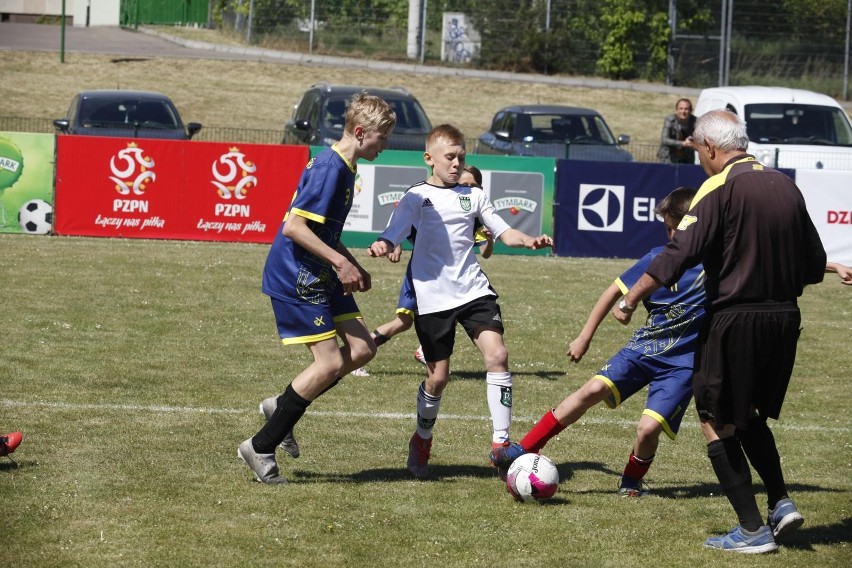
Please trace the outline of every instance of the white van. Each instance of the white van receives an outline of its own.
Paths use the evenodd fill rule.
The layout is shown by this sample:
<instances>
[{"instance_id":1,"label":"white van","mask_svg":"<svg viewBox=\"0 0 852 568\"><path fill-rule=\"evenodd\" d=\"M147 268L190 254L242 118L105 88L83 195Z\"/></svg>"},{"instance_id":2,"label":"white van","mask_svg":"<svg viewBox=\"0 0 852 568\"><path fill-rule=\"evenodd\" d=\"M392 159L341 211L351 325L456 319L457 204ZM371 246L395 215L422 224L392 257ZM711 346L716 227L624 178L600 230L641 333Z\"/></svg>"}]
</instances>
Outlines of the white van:
<instances>
[{"instance_id":1,"label":"white van","mask_svg":"<svg viewBox=\"0 0 852 568\"><path fill-rule=\"evenodd\" d=\"M743 86L704 89L700 94L694 112L697 117L714 109L727 109L737 114L745 120L750 141L748 151L764 164L773 167L803 169L852 170L852 126L844 109L832 98L826 95L804 90L779 87Z\"/></svg>"}]
</instances>

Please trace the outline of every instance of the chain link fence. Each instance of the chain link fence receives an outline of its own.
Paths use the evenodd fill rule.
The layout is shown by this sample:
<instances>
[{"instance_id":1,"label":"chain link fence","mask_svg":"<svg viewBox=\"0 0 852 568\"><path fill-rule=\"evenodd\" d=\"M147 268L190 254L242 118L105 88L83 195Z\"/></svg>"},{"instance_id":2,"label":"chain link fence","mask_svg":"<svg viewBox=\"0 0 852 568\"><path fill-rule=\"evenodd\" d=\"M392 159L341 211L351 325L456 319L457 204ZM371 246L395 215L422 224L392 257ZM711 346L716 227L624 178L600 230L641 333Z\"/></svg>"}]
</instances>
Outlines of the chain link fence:
<instances>
[{"instance_id":1,"label":"chain link fence","mask_svg":"<svg viewBox=\"0 0 852 568\"><path fill-rule=\"evenodd\" d=\"M258 144L282 144L283 134L283 129L255 129L221 126L205 126L193 137L194 141ZM0 117L0 132L22 132L52 134L56 132L53 123L53 119L41 118ZM622 147L632 154L636 162L656 162L657 144L630 144ZM466 139L468 151L472 153L476 146L476 139Z\"/></svg>"},{"instance_id":2,"label":"chain link fence","mask_svg":"<svg viewBox=\"0 0 852 568\"><path fill-rule=\"evenodd\" d=\"M839 96L846 92L848 5L847 0L784 0L783 6L756 0L380 0L369 2L353 0L213 0L210 25L227 30L245 44L290 51L391 60L415 60L430 64L463 65L487 69L605 77L611 79L646 80L699 88L718 85L724 66L727 84L770 84L805 88ZM726 45L721 40L730 21L730 39Z\"/></svg>"}]
</instances>

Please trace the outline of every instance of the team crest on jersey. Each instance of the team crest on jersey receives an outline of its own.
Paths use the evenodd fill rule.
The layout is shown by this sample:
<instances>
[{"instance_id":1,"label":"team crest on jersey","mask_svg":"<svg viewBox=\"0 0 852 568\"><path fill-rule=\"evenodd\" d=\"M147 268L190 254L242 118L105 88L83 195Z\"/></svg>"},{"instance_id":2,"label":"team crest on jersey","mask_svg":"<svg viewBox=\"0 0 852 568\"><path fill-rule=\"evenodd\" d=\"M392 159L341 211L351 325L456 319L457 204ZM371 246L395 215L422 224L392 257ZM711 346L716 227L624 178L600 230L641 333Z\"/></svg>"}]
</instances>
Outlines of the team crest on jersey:
<instances>
[{"instance_id":1,"label":"team crest on jersey","mask_svg":"<svg viewBox=\"0 0 852 568\"><path fill-rule=\"evenodd\" d=\"M689 214L683 216L676 230L684 230L688 228L693 223L697 222L697 217L693 215L687 215Z\"/></svg>"},{"instance_id":2,"label":"team crest on jersey","mask_svg":"<svg viewBox=\"0 0 852 568\"><path fill-rule=\"evenodd\" d=\"M459 196L459 199L461 207L463 211L470 211L471 209L471 201L469 196Z\"/></svg>"},{"instance_id":3,"label":"team crest on jersey","mask_svg":"<svg viewBox=\"0 0 852 568\"><path fill-rule=\"evenodd\" d=\"M351 202L352 196L352 188L347 187L346 189L345 204L346 205L348 206Z\"/></svg>"},{"instance_id":4,"label":"team crest on jersey","mask_svg":"<svg viewBox=\"0 0 852 568\"><path fill-rule=\"evenodd\" d=\"M311 169L314 164L315 158L311 158L307 164L306 167L306 169Z\"/></svg>"}]
</instances>

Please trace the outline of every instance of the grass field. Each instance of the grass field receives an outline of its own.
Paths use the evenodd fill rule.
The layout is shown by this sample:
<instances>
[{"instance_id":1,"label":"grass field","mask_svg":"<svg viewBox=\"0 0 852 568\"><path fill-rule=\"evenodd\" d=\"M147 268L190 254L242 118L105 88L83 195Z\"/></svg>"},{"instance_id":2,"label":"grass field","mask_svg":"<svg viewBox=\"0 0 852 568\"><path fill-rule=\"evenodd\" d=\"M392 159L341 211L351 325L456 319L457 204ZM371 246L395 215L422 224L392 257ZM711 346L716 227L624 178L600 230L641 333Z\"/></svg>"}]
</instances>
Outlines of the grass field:
<instances>
[{"instance_id":1,"label":"grass field","mask_svg":"<svg viewBox=\"0 0 852 568\"><path fill-rule=\"evenodd\" d=\"M259 400L280 391L308 361L305 348L279 346L267 298L258 289L267 247L258 245L0 235L0 288L3 297L0 414L0 431L23 430L24 440L11 461L0 459L0 566L54 567L149 566L482 566L723 566L844 567L852 565L852 477L849 473L852 425L848 395L850 292L831 275L826 283L808 288L801 301L804 323L796 371L781 420L774 425L790 489L807 522L778 553L754 558L702 550L701 541L736 524L732 510L719 492L691 409L676 444L664 438L648 478L653 494L640 500L618 499L614 493L644 400L631 398L617 412L596 407L544 450L558 464L563 480L555 499L544 505L514 503L485 460L490 439L481 360L462 336L435 432L432 481L414 481L404 468L421 369L412 356L417 340L412 332L383 345L366 378L349 377L312 405L297 429L304 455L297 460L278 454L288 486L260 486L236 455L236 444L260 428ZM546 409L589 378L630 333L613 320L606 321L582 363L570 365L563 353L601 291L631 260L498 256L482 262L500 294L515 382L515 436L523 434ZM373 273L374 289L357 299L372 327L392 316L403 267L356 252Z\"/></svg>"}]
</instances>

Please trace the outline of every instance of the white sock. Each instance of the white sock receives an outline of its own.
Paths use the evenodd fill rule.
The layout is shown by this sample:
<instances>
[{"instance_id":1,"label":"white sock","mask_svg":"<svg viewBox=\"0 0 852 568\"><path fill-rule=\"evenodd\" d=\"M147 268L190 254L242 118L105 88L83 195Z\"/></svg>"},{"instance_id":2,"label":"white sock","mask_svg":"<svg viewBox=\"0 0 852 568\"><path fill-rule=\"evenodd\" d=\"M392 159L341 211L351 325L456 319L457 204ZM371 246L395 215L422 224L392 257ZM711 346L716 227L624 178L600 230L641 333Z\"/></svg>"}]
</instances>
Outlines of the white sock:
<instances>
[{"instance_id":1,"label":"white sock","mask_svg":"<svg viewBox=\"0 0 852 568\"><path fill-rule=\"evenodd\" d=\"M493 431L492 442L501 443L509 440L509 430L512 418L512 376L510 372L498 373L489 371L486 375L487 401L492 419Z\"/></svg>"},{"instance_id":2,"label":"white sock","mask_svg":"<svg viewBox=\"0 0 852 568\"><path fill-rule=\"evenodd\" d=\"M417 400L417 420L416 433L423 439L427 439L432 437L432 430L438 414L440 405L441 397L428 394L425 390L425 384L421 383L418 393Z\"/></svg>"}]
</instances>

